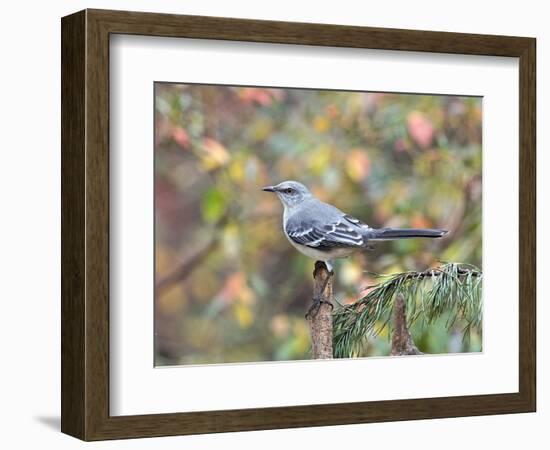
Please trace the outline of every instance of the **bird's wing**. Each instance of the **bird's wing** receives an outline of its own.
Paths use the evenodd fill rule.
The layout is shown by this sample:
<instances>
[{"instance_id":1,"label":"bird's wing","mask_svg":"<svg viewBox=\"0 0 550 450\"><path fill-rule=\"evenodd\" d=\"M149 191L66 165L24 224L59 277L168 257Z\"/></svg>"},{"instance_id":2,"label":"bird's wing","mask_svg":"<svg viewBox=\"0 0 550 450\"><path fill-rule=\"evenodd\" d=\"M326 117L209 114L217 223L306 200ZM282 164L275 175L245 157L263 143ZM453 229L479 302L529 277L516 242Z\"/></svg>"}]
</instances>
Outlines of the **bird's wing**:
<instances>
[{"instance_id":1,"label":"bird's wing","mask_svg":"<svg viewBox=\"0 0 550 450\"><path fill-rule=\"evenodd\" d=\"M323 223L316 219L310 220L294 216L287 221L285 229L286 233L290 239L296 243L317 249L327 251L334 248L362 247L366 243L358 228L343 215L338 217L333 217L331 221Z\"/></svg>"},{"instance_id":2,"label":"bird's wing","mask_svg":"<svg viewBox=\"0 0 550 450\"><path fill-rule=\"evenodd\" d=\"M348 214L344 214L343 217L345 220L357 226L361 227L370 228L366 223Z\"/></svg>"}]
</instances>

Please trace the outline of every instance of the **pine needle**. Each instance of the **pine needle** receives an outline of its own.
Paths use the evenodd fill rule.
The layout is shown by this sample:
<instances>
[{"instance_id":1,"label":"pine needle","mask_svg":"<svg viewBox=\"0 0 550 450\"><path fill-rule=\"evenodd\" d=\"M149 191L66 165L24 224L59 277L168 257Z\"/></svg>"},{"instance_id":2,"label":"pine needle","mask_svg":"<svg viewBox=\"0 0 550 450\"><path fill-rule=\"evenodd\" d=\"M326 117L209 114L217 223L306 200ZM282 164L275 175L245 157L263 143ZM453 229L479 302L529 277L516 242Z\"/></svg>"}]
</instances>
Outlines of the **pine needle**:
<instances>
[{"instance_id":1,"label":"pine needle","mask_svg":"<svg viewBox=\"0 0 550 450\"><path fill-rule=\"evenodd\" d=\"M410 326L420 318L423 325L432 324L443 315L447 313L446 328L451 329L459 319L467 322L462 332L464 341L468 341L471 330L480 328L482 319L482 272L473 265L458 263L445 263L439 267L421 272L407 272L388 275L374 275L382 281L365 289L366 294L354 303L347 305L339 305L333 311L333 344L335 357L345 358L360 354L366 344L368 337L376 336L389 325L395 296L400 293L406 301L407 322Z\"/></svg>"}]
</instances>

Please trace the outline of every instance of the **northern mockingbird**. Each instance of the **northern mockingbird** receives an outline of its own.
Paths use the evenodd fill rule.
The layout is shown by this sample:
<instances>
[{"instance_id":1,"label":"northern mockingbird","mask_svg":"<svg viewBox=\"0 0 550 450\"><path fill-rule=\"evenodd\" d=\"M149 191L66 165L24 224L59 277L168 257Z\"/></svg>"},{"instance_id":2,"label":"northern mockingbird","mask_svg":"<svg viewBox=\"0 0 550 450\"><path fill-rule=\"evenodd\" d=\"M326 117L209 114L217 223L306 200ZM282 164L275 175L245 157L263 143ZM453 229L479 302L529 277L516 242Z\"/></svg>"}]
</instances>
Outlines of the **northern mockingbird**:
<instances>
[{"instance_id":1,"label":"northern mockingbird","mask_svg":"<svg viewBox=\"0 0 550 450\"><path fill-rule=\"evenodd\" d=\"M277 185L264 187L264 191L273 192L278 196L284 208L283 219L283 228L285 235L293 246L302 253L311 258L324 261L330 273L333 272L333 260L337 258L344 258L355 252L369 248L369 242L421 237L426 238L439 238L447 234L447 230L431 229L411 229L389 228L375 229L358 219L341 211L332 205L322 202L313 196L303 184L295 181L284 181Z\"/></svg>"}]
</instances>

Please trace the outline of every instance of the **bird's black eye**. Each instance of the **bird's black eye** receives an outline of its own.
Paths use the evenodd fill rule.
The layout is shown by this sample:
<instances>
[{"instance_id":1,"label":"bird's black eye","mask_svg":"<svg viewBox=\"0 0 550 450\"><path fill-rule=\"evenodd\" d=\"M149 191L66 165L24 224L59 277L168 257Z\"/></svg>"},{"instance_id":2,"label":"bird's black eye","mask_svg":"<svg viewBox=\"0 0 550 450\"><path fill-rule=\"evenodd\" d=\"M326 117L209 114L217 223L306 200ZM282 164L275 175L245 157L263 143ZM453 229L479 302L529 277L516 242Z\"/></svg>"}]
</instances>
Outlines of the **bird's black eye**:
<instances>
[{"instance_id":1,"label":"bird's black eye","mask_svg":"<svg viewBox=\"0 0 550 450\"><path fill-rule=\"evenodd\" d=\"M291 194L293 191L293 189L291 188L286 188L285 191L287 194Z\"/></svg>"}]
</instances>

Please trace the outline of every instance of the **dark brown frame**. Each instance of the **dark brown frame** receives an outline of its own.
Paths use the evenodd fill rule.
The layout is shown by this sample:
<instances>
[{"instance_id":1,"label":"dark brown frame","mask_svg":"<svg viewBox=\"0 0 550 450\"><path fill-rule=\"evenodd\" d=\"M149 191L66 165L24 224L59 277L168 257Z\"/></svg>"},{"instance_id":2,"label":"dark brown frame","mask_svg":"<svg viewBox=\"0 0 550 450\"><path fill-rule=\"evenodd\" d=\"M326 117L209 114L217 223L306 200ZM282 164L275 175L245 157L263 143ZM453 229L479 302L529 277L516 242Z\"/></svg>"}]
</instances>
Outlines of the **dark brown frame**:
<instances>
[{"instance_id":1,"label":"dark brown frame","mask_svg":"<svg viewBox=\"0 0 550 450\"><path fill-rule=\"evenodd\" d=\"M536 40L532 38L281 22L99 10L87 10L62 18L62 387L62 431L85 440L94 440L315 426L510 413L536 411L536 335L535 331L536 269L535 151L536 139L535 109ZM221 411L125 416L109 416L109 51L109 34L127 34L360 48L514 57L519 58L520 99L519 103L520 139L519 237L520 241L519 276L519 393L282 407Z\"/></svg>"}]
</instances>

